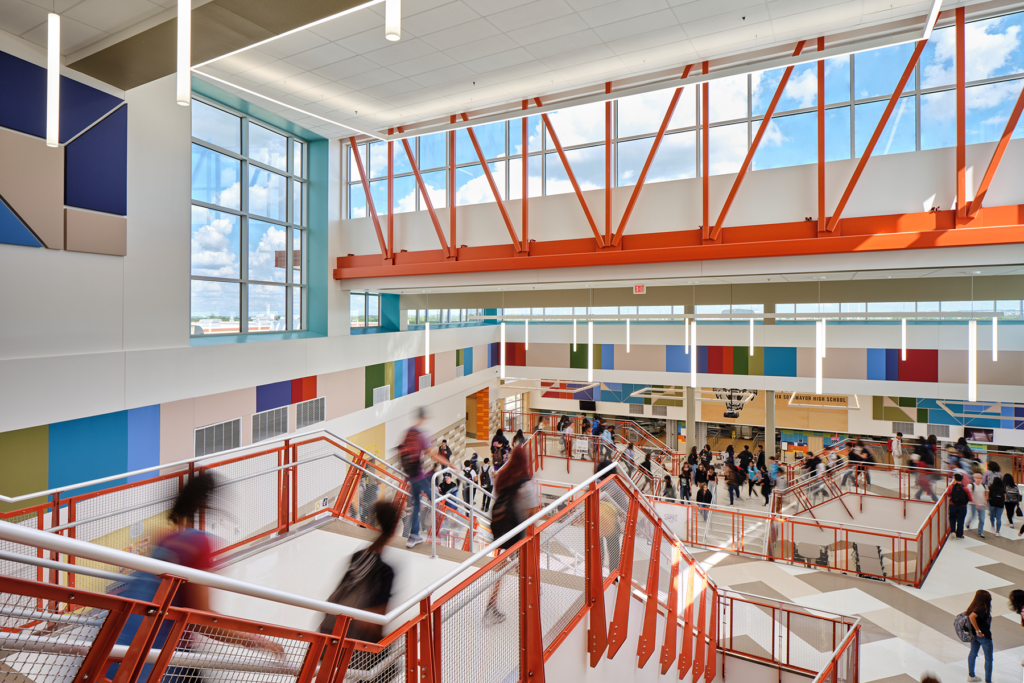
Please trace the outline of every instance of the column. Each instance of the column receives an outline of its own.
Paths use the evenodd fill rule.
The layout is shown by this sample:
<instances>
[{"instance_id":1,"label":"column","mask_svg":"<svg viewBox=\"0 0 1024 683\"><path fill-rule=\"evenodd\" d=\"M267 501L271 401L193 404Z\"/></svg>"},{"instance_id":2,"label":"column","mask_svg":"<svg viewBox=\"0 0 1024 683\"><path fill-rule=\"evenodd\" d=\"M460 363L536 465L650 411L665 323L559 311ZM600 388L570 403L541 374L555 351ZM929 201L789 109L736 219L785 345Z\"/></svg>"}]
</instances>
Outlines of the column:
<instances>
[{"instance_id":1,"label":"column","mask_svg":"<svg viewBox=\"0 0 1024 683\"><path fill-rule=\"evenodd\" d=\"M775 393L772 389L764 391L765 399L765 446L766 459L777 455L775 447L776 439L775 408Z\"/></svg>"},{"instance_id":2,"label":"column","mask_svg":"<svg viewBox=\"0 0 1024 683\"><path fill-rule=\"evenodd\" d=\"M686 422L685 426L686 432L685 452L688 454L693 446L697 446L699 451L701 444L697 442L696 399L696 391L693 387L687 386L685 403L686 413Z\"/></svg>"},{"instance_id":3,"label":"column","mask_svg":"<svg viewBox=\"0 0 1024 683\"><path fill-rule=\"evenodd\" d=\"M678 451L678 421L673 419L666 419L666 436L665 443L671 450Z\"/></svg>"}]
</instances>

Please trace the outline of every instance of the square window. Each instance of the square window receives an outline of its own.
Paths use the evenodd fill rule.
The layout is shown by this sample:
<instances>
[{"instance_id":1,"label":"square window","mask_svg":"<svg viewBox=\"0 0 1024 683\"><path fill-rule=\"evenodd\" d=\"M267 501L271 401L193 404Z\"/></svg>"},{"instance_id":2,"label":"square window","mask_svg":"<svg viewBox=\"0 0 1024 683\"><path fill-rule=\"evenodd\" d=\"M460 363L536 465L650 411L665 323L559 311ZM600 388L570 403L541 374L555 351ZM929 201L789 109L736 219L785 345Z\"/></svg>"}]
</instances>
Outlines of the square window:
<instances>
[{"instance_id":1,"label":"square window","mask_svg":"<svg viewBox=\"0 0 1024 683\"><path fill-rule=\"evenodd\" d=\"M191 280L191 336L218 334L236 334L240 332L240 284L201 280Z\"/></svg>"},{"instance_id":2,"label":"square window","mask_svg":"<svg viewBox=\"0 0 1024 683\"><path fill-rule=\"evenodd\" d=\"M237 210L241 210L240 179L241 162L235 159L196 144L192 144L191 163L192 170L191 185L191 196L193 200Z\"/></svg>"},{"instance_id":3,"label":"square window","mask_svg":"<svg viewBox=\"0 0 1024 683\"><path fill-rule=\"evenodd\" d=\"M287 288L283 286L248 284L248 329L249 333L260 332L285 331L286 326Z\"/></svg>"},{"instance_id":4,"label":"square window","mask_svg":"<svg viewBox=\"0 0 1024 683\"><path fill-rule=\"evenodd\" d=\"M241 119L237 116L199 100L193 99L191 109L191 121L192 137L196 138L237 154L241 151L240 125Z\"/></svg>"},{"instance_id":5,"label":"square window","mask_svg":"<svg viewBox=\"0 0 1024 683\"><path fill-rule=\"evenodd\" d=\"M287 172L287 140L285 136L258 125L250 120L248 128L248 137L249 157L256 161Z\"/></svg>"}]
</instances>

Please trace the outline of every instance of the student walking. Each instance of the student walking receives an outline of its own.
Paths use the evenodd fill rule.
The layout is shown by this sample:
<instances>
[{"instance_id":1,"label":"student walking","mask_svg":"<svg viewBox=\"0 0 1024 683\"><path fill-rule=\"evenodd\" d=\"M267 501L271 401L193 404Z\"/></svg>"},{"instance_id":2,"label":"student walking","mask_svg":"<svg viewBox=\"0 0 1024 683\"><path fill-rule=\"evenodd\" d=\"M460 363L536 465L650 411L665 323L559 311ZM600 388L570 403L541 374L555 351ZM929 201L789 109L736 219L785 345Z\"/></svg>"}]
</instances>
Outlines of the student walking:
<instances>
[{"instance_id":1,"label":"student walking","mask_svg":"<svg viewBox=\"0 0 1024 683\"><path fill-rule=\"evenodd\" d=\"M964 523L967 513L967 509L971 501L970 495L964 487L962 474L958 472L954 476L954 482L950 488L949 517L949 521L950 531L954 533L956 538L960 539L963 538Z\"/></svg>"},{"instance_id":2,"label":"student walking","mask_svg":"<svg viewBox=\"0 0 1024 683\"><path fill-rule=\"evenodd\" d=\"M762 466L759 471L759 475L761 486L761 493L765 500L764 506L768 506L770 501L771 492L773 487L773 480L766 469Z\"/></svg>"},{"instance_id":3,"label":"student walking","mask_svg":"<svg viewBox=\"0 0 1024 683\"><path fill-rule=\"evenodd\" d=\"M672 483L672 476L665 474L664 479L662 497L674 500L677 498L675 490Z\"/></svg>"},{"instance_id":4,"label":"student walking","mask_svg":"<svg viewBox=\"0 0 1024 683\"><path fill-rule=\"evenodd\" d=\"M973 600L965 612L974 630L974 637L971 644L968 660L968 676L967 680L971 683L976 683L983 680L975 675L975 663L979 650L983 651L984 659L985 683L992 683L993 657L993 645L991 629L992 616L991 611L991 594L985 590L978 590Z\"/></svg>"},{"instance_id":5,"label":"student walking","mask_svg":"<svg viewBox=\"0 0 1024 683\"><path fill-rule=\"evenodd\" d=\"M429 495L430 474L422 468L422 457L425 452L436 461L445 466L451 467L451 463L437 451L432 450L428 440L422 432L422 428L427 419L426 409L422 407L418 410L416 423L408 430L399 450L401 466L408 480L411 503L411 524L407 547L411 548L424 541L420 534L420 511L422 495Z\"/></svg>"},{"instance_id":6,"label":"student walking","mask_svg":"<svg viewBox=\"0 0 1024 683\"><path fill-rule=\"evenodd\" d=\"M742 501L739 488L741 481L740 472L736 466L730 462L726 464L726 481L730 500L728 504L733 505L736 499Z\"/></svg>"},{"instance_id":7,"label":"student walking","mask_svg":"<svg viewBox=\"0 0 1024 683\"><path fill-rule=\"evenodd\" d=\"M758 483L759 477L759 471L752 461L748 466L747 471L748 497L753 497L756 484Z\"/></svg>"},{"instance_id":8,"label":"student walking","mask_svg":"<svg viewBox=\"0 0 1024 683\"><path fill-rule=\"evenodd\" d=\"M991 527L993 527L998 536L1001 530L1002 520L1005 507L1005 494L1006 490L1002 478L997 476L992 479L988 489L988 507Z\"/></svg>"},{"instance_id":9,"label":"student walking","mask_svg":"<svg viewBox=\"0 0 1024 683\"><path fill-rule=\"evenodd\" d=\"M1021 513L1020 502L1022 496L1012 475L1008 472L1003 475L1003 481L1005 492L1005 507L1008 523L1011 529L1013 528L1013 518L1015 513L1019 516L1024 517Z\"/></svg>"},{"instance_id":10,"label":"student walking","mask_svg":"<svg viewBox=\"0 0 1024 683\"><path fill-rule=\"evenodd\" d=\"M978 520L978 528L977 533L980 538L984 538L983 534L985 523L985 516L987 508L987 491L982 482L982 476L979 472L972 476L972 483L965 486L971 498L971 502L968 508L968 517L965 528L969 530L976 516Z\"/></svg>"},{"instance_id":11,"label":"student walking","mask_svg":"<svg viewBox=\"0 0 1024 683\"><path fill-rule=\"evenodd\" d=\"M683 500L690 500L691 496L691 485L693 473L692 468L689 462L684 462L679 477L679 497Z\"/></svg>"},{"instance_id":12,"label":"student walking","mask_svg":"<svg viewBox=\"0 0 1024 683\"><path fill-rule=\"evenodd\" d=\"M702 518L707 521L708 513L707 507L712 503L713 499L712 492L707 487L707 483L701 483L698 491L696 495L696 501L698 506L701 510Z\"/></svg>"}]
</instances>

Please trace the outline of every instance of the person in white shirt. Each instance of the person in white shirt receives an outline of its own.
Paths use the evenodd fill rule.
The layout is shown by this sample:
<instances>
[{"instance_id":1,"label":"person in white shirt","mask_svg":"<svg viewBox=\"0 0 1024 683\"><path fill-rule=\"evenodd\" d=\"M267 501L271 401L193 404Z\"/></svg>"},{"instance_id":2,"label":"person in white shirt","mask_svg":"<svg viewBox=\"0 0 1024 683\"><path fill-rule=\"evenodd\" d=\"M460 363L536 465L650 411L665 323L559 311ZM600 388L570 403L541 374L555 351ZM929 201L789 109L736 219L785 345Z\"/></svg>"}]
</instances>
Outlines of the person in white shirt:
<instances>
[{"instance_id":1,"label":"person in white shirt","mask_svg":"<svg viewBox=\"0 0 1024 683\"><path fill-rule=\"evenodd\" d=\"M903 465L902 442L903 436L901 432L897 432L895 437L891 441L891 448L890 453L892 461L895 465Z\"/></svg>"}]
</instances>

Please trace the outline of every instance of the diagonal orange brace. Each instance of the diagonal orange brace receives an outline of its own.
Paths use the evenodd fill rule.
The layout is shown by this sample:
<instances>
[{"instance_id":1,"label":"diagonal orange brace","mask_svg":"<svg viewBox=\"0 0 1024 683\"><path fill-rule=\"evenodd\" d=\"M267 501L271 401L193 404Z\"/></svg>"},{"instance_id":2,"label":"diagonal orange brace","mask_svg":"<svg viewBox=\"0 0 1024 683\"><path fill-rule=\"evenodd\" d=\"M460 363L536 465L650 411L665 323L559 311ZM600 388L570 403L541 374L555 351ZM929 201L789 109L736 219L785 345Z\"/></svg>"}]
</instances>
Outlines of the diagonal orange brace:
<instances>
[{"instance_id":1,"label":"diagonal orange brace","mask_svg":"<svg viewBox=\"0 0 1024 683\"><path fill-rule=\"evenodd\" d=\"M352 152L364 191L368 212L372 218L382 255L386 260L388 257L388 252L379 221L373 202L369 185L364 169L358 149L355 136L349 137Z\"/></svg>"},{"instance_id":2,"label":"diagonal orange brace","mask_svg":"<svg viewBox=\"0 0 1024 683\"><path fill-rule=\"evenodd\" d=\"M522 247L511 221L511 219L505 207L497 186L490 171L489 166L483 154L472 127L467 127L466 129L477 154L484 173L490 186L502 217L512 240L515 251L522 252ZM465 113L461 114L463 121L468 121L468 116ZM528 172L524 167L524 173Z\"/></svg>"},{"instance_id":3,"label":"diagonal orange brace","mask_svg":"<svg viewBox=\"0 0 1024 683\"><path fill-rule=\"evenodd\" d=\"M967 217L972 218L978 213L993 178L1024 109L1024 89L1022 89L1002 135L990 161L974 199L970 203Z\"/></svg>"},{"instance_id":4,"label":"diagonal orange brace","mask_svg":"<svg viewBox=\"0 0 1024 683\"><path fill-rule=\"evenodd\" d=\"M598 229L567 158L547 113L543 113L542 118L573 188L578 198L588 222L597 240L600 247L604 247L605 243L604 239ZM542 106L540 98L533 98L538 107Z\"/></svg>"},{"instance_id":5,"label":"diagonal orange brace","mask_svg":"<svg viewBox=\"0 0 1024 683\"><path fill-rule=\"evenodd\" d=\"M660 568L660 548L663 534L660 527L655 527L656 531L652 545L646 587L646 599L644 616L641 633L638 642L637 654L639 668L643 669L654 651L655 645L657 624Z\"/></svg>"},{"instance_id":6,"label":"diagonal orange brace","mask_svg":"<svg viewBox=\"0 0 1024 683\"><path fill-rule=\"evenodd\" d=\"M661 675L666 675L676 657L676 648L678 625L678 595L679 573L681 554L680 549L676 544L672 544L672 560L668 596L668 612L666 622L666 627L660 661L661 665Z\"/></svg>"},{"instance_id":7,"label":"diagonal orange brace","mask_svg":"<svg viewBox=\"0 0 1024 683\"><path fill-rule=\"evenodd\" d=\"M828 232L835 232L843 211L851 196L892 113L914 69L927 42L926 40L920 40L917 44L905 70L893 93L871 138L868 143L840 201L829 222L827 228Z\"/></svg>"},{"instance_id":8,"label":"diagonal orange brace","mask_svg":"<svg viewBox=\"0 0 1024 683\"><path fill-rule=\"evenodd\" d=\"M646 177L655 156L659 148L684 87L680 87L675 90L661 125L655 137L650 151L632 192L628 203L612 241L612 245L617 246L621 240L628 221L643 188ZM684 69L681 79L687 78L693 66L688 64Z\"/></svg>"},{"instance_id":9,"label":"diagonal orange brace","mask_svg":"<svg viewBox=\"0 0 1024 683\"><path fill-rule=\"evenodd\" d=\"M711 601L708 618L709 623L708 628L708 642L707 649L705 681L713 681L717 675L717 663L716 659L717 647L718 607L718 596L717 587L712 586L712 590Z\"/></svg>"},{"instance_id":10,"label":"diagonal orange brace","mask_svg":"<svg viewBox=\"0 0 1024 683\"><path fill-rule=\"evenodd\" d=\"M703 574L697 574L697 585L700 595L700 601L697 622L694 661L692 672L692 683L697 683L704 674L706 647L706 628L705 630L707 603L707 577Z\"/></svg>"},{"instance_id":11,"label":"diagonal orange brace","mask_svg":"<svg viewBox=\"0 0 1024 683\"><path fill-rule=\"evenodd\" d=\"M619 570L619 581L616 594L616 601L608 635L608 659L612 659L626 639L628 632L628 622L630 603L632 592L632 574L638 512L638 501L631 497L621 548Z\"/></svg>"},{"instance_id":12,"label":"diagonal orange brace","mask_svg":"<svg viewBox=\"0 0 1024 683\"><path fill-rule=\"evenodd\" d=\"M607 644L607 630L602 559L601 555L600 500L596 485L594 482L590 486L590 493L585 503L586 535L586 598L589 609L588 649L590 668L596 667L605 651ZM610 573L618 568L610 567Z\"/></svg>"},{"instance_id":13,"label":"diagonal orange brace","mask_svg":"<svg viewBox=\"0 0 1024 683\"><path fill-rule=\"evenodd\" d=\"M742 183L760 143L769 126L779 101L794 69L794 64L786 68L755 136L724 204L710 237L711 241L717 241L725 219ZM806 41L800 41L796 46L793 57L799 56L804 46Z\"/></svg>"},{"instance_id":14,"label":"diagonal orange brace","mask_svg":"<svg viewBox=\"0 0 1024 683\"><path fill-rule=\"evenodd\" d=\"M431 201L430 196L418 167L418 160L414 158L411 148L407 138L403 138L402 142L404 146L407 156L413 168L414 174L422 196L426 204L431 219L445 255L449 257L453 255L451 250L447 244L437 216ZM398 128L399 133L404 133L403 127Z\"/></svg>"},{"instance_id":15,"label":"diagonal orange brace","mask_svg":"<svg viewBox=\"0 0 1024 683\"><path fill-rule=\"evenodd\" d=\"M686 589L684 603L683 633L681 650L679 655L678 668L679 672L678 679L683 680L689 671L693 662L693 642L694 638L693 613L694 585L695 564L688 564Z\"/></svg>"}]
</instances>

